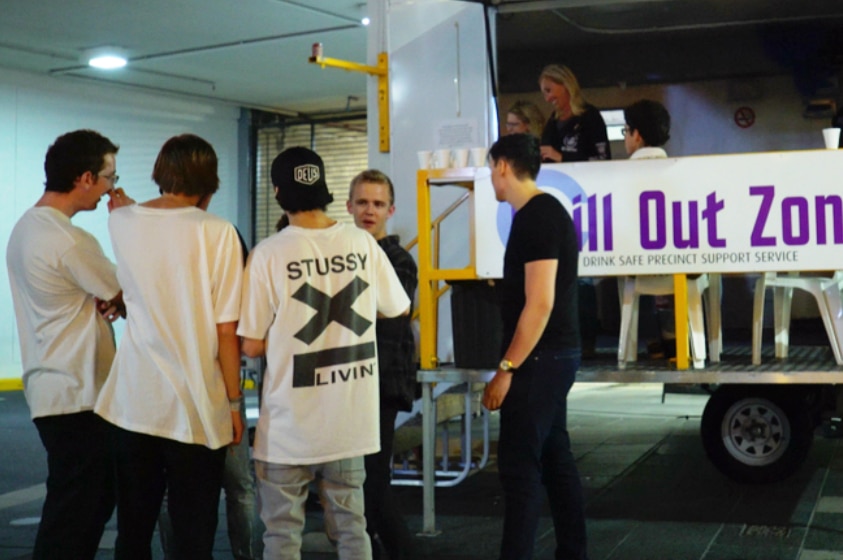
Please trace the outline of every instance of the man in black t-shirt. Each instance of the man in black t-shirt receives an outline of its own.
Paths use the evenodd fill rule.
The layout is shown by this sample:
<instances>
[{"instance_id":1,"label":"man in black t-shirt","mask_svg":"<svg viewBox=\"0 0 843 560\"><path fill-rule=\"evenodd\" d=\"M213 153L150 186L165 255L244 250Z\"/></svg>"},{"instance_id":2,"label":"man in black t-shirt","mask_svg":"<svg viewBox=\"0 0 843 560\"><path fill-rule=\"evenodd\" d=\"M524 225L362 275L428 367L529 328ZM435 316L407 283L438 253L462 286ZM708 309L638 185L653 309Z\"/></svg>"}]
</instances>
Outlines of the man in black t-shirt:
<instances>
[{"instance_id":1,"label":"man in black t-shirt","mask_svg":"<svg viewBox=\"0 0 843 560\"><path fill-rule=\"evenodd\" d=\"M556 559L581 560L587 558L583 494L566 427L566 397L574 381L580 360L577 301L577 238L571 218L556 198L539 190L535 181L540 165L539 140L530 135L518 134L503 137L491 147L489 154L493 185L498 201L509 203L515 211L504 259L504 277L502 282L503 358L494 377L485 390L483 404L490 410L501 409L498 466L505 499L504 526L500 557L505 560L532 559L536 531L542 506L542 484L547 492L557 540Z\"/></svg>"}]
</instances>

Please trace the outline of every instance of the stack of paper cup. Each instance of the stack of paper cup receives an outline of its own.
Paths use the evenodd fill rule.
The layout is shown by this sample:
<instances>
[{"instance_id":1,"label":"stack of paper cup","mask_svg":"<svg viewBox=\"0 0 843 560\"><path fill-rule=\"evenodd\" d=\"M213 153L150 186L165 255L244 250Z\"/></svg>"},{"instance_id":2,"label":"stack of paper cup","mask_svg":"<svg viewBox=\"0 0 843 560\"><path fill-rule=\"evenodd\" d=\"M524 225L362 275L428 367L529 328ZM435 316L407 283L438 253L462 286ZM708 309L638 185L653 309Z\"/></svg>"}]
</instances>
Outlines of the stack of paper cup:
<instances>
[{"instance_id":1,"label":"stack of paper cup","mask_svg":"<svg viewBox=\"0 0 843 560\"><path fill-rule=\"evenodd\" d=\"M419 169L430 169L432 161L432 152L428 150L423 151L419 151L417 152L419 164Z\"/></svg>"},{"instance_id":2,"label":"stack of paper cup","mask_svg":"<svg viewBox=\"0 0 843 560\"><path fill-rule=\"evenodd\" d=\"M460 148L454 150L454 154L453 161L454 167L459 168L463 168L468 167L469 161L469 148Z\"/></svg>"},{"instance_id":3,"label":"stack of paper cup","mask_svg":"<svg viewBox=\"0 0 843 560\"><path fill-rule=\"evenodd\" d=\"M475 147L470 149L471 162L474 167L484 167L487 163L486 159L487 155L487 148L483 147Z\"/></svg>"},{"instance_id":4,"label":"stack of paper cup","mask_svg":"<svg viewBox=\"0 0 843 560\"><path fill-rule=\"evenodd\" d=\"M449 168L451 165L451 153L450 149L439 149L434 151L434 164L435 168Z\"/></svg>"},{"instance_id":5,"label":"stack of paper cup","mask_svg":"<svg viewBox=\"0 0 843 560\"><path fill-rule=\"evenodd\" d=\"M841 128L825 128L822 130L826 149L837 149L839 146L839 141L841 132Z\"/></svg>"}]
</instances>

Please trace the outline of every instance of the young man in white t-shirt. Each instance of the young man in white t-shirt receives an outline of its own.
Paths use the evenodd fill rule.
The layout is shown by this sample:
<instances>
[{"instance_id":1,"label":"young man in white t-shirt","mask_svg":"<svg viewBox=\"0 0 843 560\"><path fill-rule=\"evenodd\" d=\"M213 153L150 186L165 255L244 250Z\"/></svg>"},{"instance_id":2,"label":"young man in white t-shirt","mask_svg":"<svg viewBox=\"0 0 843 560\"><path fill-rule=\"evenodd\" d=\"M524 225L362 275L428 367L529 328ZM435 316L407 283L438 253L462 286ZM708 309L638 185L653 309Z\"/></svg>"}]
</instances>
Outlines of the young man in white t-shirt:
<instances>
[{"instance_id":1,"label":"young man in white t-shirt","mask_svg":"<svg viewBox=\"0 0 843 560\"><path fill-rule=\"evenodd\" d=\"M326 185L324 165L319 155L300 146L283 151L273 162L271 174L279 204L288 214L291 225L260 243L249 255L238 332L243 339L243 353L252 357L267 354L267 368L254 449L261 517L267 529L264 537L265 557L299 560L309 482L317 479L328 525L337 541L341 559L370 559L372 552L365 528L362 484L365 479L363 456L379 451L378 378L375 325L377 316L393 317L408 313L410 301L382 249L368 232L329 218L324 210L334 200Z\"/></svg>"},{"instance_id":2,"label":"young man in white t-shirt","mask_svg":"<svg viewBox=\"0 0 843 560\"><path fill-rule=\"evenodd\" d=\"M219 186L217 154L208 142L194 134L184 134L167 139L156 158L152 177L161 190L160 197L113 211L108 224L127 309L127 325L108 378L101 391L94 410L114 426L118 528L115 550L116 559L150 558L153 532L166 488L176 558L212 558L224 464L228 444L239 443L242 433L239 342L235 332L240 310L243 256L236 231L232 223L203 210Z\"/></svg>"},{"instance_id":3,"label":"young man in white t-shirt","mask_svg":"<svg viewBox=\"0 0 843 560\"><path fill-rule=\"evenodd\" d=\"M105 194L115 195L117 145L93 130L78 130L59 137L47 152L44 165L46 175L45 194L16 222L5 253L20 340L25 394L32 417L47 452L48 468L47 492L32 558L37 559L73 558L82 560L94 558L105 525L114 510L113 462L110 449L108 424L91 411L116 353L111 327L106 320L114 320L122 303L115 269L93 236L70 222L77 212L94 210Z\"/></svg>"}]
</instances>

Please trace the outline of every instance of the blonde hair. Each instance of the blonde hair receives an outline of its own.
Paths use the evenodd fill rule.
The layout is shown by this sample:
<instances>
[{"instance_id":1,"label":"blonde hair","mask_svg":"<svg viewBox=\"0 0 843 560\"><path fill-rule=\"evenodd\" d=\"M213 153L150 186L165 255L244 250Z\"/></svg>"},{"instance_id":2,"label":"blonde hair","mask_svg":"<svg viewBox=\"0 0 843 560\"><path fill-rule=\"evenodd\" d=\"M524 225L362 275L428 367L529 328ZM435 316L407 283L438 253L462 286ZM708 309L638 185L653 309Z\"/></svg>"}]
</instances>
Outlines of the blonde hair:
<instances>
[{"instance_id":1,"label":"blonde hair","mask_svg":"<svg viewBox=\"0 0 843 560\"><path fill-rule=\"evenodd\" d=\"M542 71L539 77L539 83L543 79L547 79L566 88L570 98L570 105L572 114L576 116L584 113L586 108L586 102L582 95L581 89L577 79L573 72L567 66L555 64L552 64L545 67Z\"/></svg>"},{"instance_id":2,"label":"blonde hair","mask_svg":"<svg viewBox=\"0 0 843 560\"><path fill-rule=\"evenodd\" d=\"M545 117L539 108L533 102L522 100L517 100L506 113L515 115L518 119L528 127L530 133L540 138L542 133L545 122Z\"/></svg>"}]
</instances>

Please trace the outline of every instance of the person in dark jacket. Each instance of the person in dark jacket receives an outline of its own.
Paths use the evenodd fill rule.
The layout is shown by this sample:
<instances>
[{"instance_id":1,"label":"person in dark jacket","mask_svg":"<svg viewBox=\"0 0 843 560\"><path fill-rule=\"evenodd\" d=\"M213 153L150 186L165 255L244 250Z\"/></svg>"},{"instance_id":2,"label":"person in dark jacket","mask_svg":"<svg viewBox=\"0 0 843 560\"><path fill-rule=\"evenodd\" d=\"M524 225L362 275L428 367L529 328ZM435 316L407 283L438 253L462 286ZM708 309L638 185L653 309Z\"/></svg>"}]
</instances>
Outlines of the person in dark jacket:
<instances>
[{"instance_id":1,"label":"person in dark jacket","mask_svg":"<svg viewBox=\"0 0 843 560\"><path fill-rule=\"evenodd\" d=\"M555 109L544 128L541 138L541 153L542 161L556 163L612 159L606 126L599 110L584 100L577 78L567 66L553 64L545 67L539 77L539 85L544 98Z\"/></svg>"},{"instance_id":2,"label":"person in dark jacket","mask_svg":"<svg viewBox=\"0 0 843 560\"><path fill-rule=\"evenodd\" d=\"M395 502L390 483L394 428L397 412L411 410L416 391L415 345L411 325L412 308L410 315L391 319L378 319L376 325L380 391L380 452L365 456L366 478L364 489L367 530L372 541L373 559L378 560L381 556L378 540L392 560L401 560L414 557L411 535ZM357 175L351 182L347 207L357 226L371 233L385 252L408 296L412 301L417 285L417 267L411 256L401 245L397 235L387 235L386 222L395 213L393 184L387 175L377 170L366 170Z\"/></svg>"}]
</instances>

